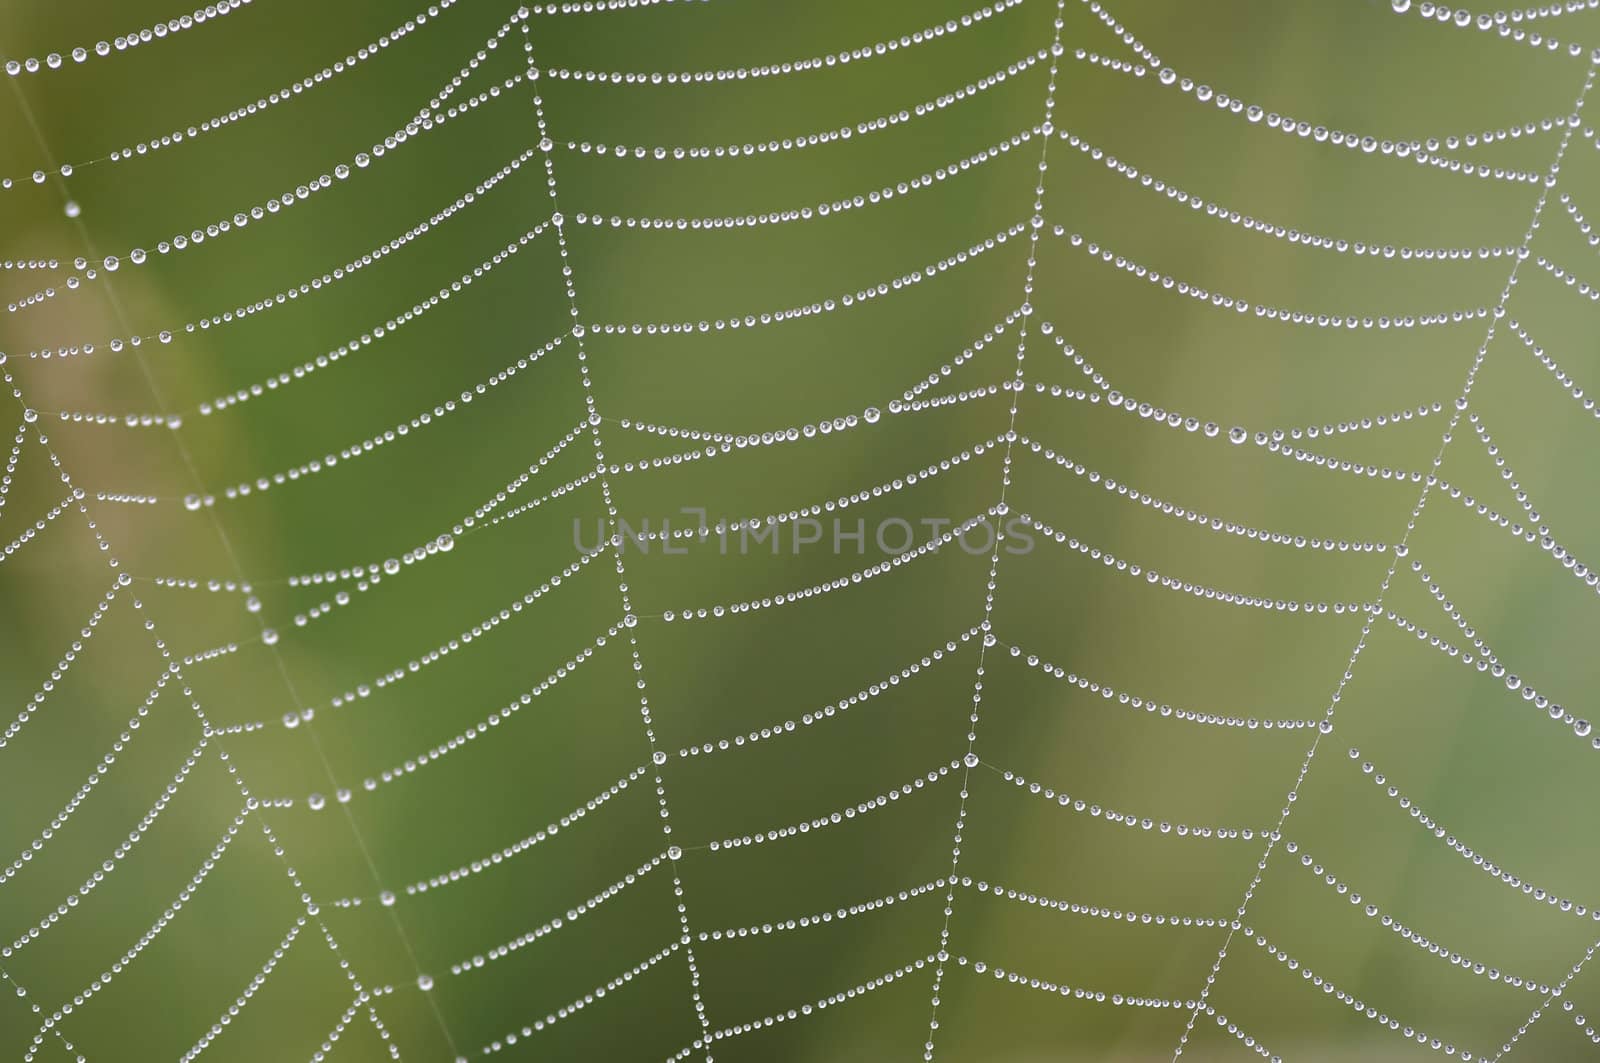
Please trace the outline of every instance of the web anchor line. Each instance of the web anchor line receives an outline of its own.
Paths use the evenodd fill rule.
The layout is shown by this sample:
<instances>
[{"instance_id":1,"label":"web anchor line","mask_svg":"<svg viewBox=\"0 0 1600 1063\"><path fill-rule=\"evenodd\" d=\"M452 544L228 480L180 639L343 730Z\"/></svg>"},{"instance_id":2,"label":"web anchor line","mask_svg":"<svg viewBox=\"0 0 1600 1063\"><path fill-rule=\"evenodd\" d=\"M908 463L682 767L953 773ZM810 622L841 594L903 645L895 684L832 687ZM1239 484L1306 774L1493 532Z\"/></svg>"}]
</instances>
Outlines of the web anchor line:
<instances>
[{"instance_id":1,"label":"web anchor line","mask_svg":"<svg viewBox=\"0 0 1600 1063\"><path fill-rule=\"evenodd\" d=\"M1304 756L1273 831L1237 909L1237 919L1244 919L1299 795L1324 734L1331 733L1334 713L1364 648L1400 562L1409 553L1408 540L1430 496L1435 481L1431 477L1425 481L1393 553L1375 600L1380 609L1367 612L1360 634L1325 711L1325 719ZM1577 121L1567 123L1533 210L1529 224L1498 302L1491 313L1486 335L1471 364L1431 466L1436 474L1468 402L1478 373L1484 363L1499 322L1503 319L1522 263L1530 257L1529 250L1548 199L1556 182ZM1208 973L1196 1006L1192 1009L1172 1056L1174 1060L1182 1055L1197 1020L1219 976L1236 931L1230 928ZM1572 112L1577 119L1595 79L1597 67L1592 60Z\"/></svg>"},{"instance_id":2,"label":"web anchor line","mask_svg":"<svg viewBox=\"0 0 1600 1063\"><path fill-rule=\"evenodd\" d=\"M1043 113L1039 168L1029 225L1029 241L1014 379L1019 386L1023 378L1036 262L1040 234L1045 225L1043 213L1049 143L1052 138L1056 85L1060 59L1064 52L1061 36L1064 25L1065 0L1057 0ZM987 649L996 643L991 627L1000 552L1004 531L997 532L990 560L983 617L980 626L985 634L979 648L966 752L963 758L959 804L953 832L951 864L947 879L954 884L959 866L971 771L980 763L975 750L982 697L982 683ZM950 921L955 905L955 886L947 887L930 1000L930 1017L923 1057L928 1062L934 1060L940 996L947 965L950 961ZM1018 437L1015 428L1021 387L1013 388L1002 464L1000 492L995 511L1002 518L1008 511L1006 497L1011 477L1013 445Z\"/></svg>"}]
</instances>

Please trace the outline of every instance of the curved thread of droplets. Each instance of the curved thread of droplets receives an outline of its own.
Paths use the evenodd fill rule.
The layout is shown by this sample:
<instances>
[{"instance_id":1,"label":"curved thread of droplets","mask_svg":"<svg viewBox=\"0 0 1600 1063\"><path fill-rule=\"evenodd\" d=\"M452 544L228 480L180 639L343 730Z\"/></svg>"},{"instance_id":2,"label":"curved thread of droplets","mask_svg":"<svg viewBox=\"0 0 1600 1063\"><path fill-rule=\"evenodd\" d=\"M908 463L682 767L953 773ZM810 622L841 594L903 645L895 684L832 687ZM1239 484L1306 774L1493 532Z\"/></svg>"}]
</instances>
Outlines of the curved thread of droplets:
<instances>
[{"instance_id":1,"label":"curved thread of droplets","mask_svg":"<svg viewBox=\"0 0 1600 1063\"><path fill-rule=\"evenodd\" d=\"M676 951L677 946L672 946L661 954L657 954L658 957ZM643 967L647 967L657 961L654 959L641 966L641 968L635 968L633 973L636 973ZM923 965L922 961L920 961L914 965L916 969L920 969ZM1210 1014L1210 1010L1208 1007L1203 1009L1208 1011ZM795 1016L791 1013L789 1017L792 1018ZM1424 7L1429 7L1432 5L1424 5ZM620 7L621 5L615 5ZM728 1029L734 1029L733 1027ZM932 959L930 956L930 960ZM880 982L881 985L881 979Z\"/></svg>"}]
</instances>

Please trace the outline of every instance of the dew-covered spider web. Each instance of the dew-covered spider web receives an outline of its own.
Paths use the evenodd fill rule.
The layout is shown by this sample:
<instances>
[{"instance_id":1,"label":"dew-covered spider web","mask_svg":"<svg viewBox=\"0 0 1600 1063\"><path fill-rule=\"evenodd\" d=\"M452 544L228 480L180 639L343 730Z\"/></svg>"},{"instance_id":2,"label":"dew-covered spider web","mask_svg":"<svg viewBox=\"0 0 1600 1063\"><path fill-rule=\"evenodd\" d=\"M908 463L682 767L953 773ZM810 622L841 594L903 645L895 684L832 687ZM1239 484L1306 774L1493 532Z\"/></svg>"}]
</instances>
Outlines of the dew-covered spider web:
<instances>
[{"instance_id":1,"label":"dew-covered spider web","mask_svg":"<svg viewBox=\"0 0 1600 1063\"><path fill-rule=\"evenodd\" d=\"M1494 13L1399 0L893 0L590 0L522 6L490 0L232 0L180 12L157 0L0 5L0 373L0 1057L25 1061L746 1060L1590 1059L1600 1048L1600 851L1596 839L1600 602L1600 345L1600 145L1590 95L1600 62L1600 2L1573 0Z\"/></svg>"}]
</instances>

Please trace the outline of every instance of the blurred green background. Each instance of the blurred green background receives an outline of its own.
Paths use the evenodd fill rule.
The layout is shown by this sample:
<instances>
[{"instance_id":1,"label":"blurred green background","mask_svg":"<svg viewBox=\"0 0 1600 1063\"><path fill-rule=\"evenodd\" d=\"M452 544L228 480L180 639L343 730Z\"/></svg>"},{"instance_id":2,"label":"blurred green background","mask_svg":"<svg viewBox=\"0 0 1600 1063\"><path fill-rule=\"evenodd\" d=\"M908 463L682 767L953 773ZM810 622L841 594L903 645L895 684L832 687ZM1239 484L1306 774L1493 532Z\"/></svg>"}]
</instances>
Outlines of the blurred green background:
<instances>
[{"instance_id":1,"label":"blurred green background","mask_svg":"<svg viewBox=\"0 0 1600 1063\"><path fill-rule=\"evenodd\" d=\"M0 525L0 716L17 725L0 756L0 961L0 1052L22 1057L57 1008L36 1059L174 1060L229 1016L207 1055L241 1061L327 1058L474 1059L499 1039L508 1058L665 1059L701 1036L692 989L712 1031L745 1024L923 964L839 1006L716 1042L717 1061L920 1059L945 908L942 888L809 928L694 942L695 980L682 949L530 1039L519 1032L678 941L680 909L695 935L847 909L949 875L961 771L842 824L746 848L709 843L840 813L964 756L989 561L951 546L841 591L689 624L663 615L810 588L885 561L877 546L627 552L637 671L610 557L601 557L502 622L498 614L573 563L605 510L594 462L584 430L492 510L542 503L493 526L479 511L574 431L585 411L574 339L464 404L457 399L571 327L552 231L403 326L315 372L205 417L198 408L331 352L433 296L549 217L531 88L519 82L288 208L170 255L156 247L354 163L415 116L483 48L481 64L444 107L524 71L520 31L484 49L513 6L463 0L353 69L258 114L129 161L84 163L228 112L341 60L417 13L391 0L258 0L227 17L130 51L17 78L0 96L0 260L119 256L116 273L0 271L6 304L57 289L0 321L16 402L0 407L0 450L18 440ZM1012 381L1029 245L1021 236L869 302L757 328L618 336L596 326L741 318L855 294L965 251L1031 216L1049 60L875 133L779 154L676 160L569 149L761 143L911 112L1050 47L1055 4L1029 0L930 42L818 71L690 84L596 84L547 71L727 71L847 51L962 18L976 0L718 2L531 18L592 388L617 516L633 525L778 514L864 491L967 454L938 475L845 508L846 522L964 520L997 503L1009 394L891 415L890 404ZM1215 726L1147 712L1028 667L1029 655L1139 699L1234 719L1321 720L1361 633L1361 615L1267 612L1171 591L1046 541L1000 556L958 874L1037 897L1128 912L1225 919L1240 905L1264 844L1128 828L1008 785L1002 771L1135 818L1260 830L1275 824L1314 730ZM1549 994L1475 974L1383 927L1385 916L1471 961L1554 988L1600 935L1600 927L1485 874L1386 794L1391 785L1472 851L1551 895L1600 904L1596 751L1517 693L1383 619L1373 626L1283 833L1363 899L1331 889L1280 844L1249 903L1250 928L1352 997L1473 1055L1497 1053ZM1039 245L1016 431L1160 502L1288 536L1395 544L1429 467L1487 322L1385 330L1328 329L1237 314L1150 284L1048 234ZM1462 249L1521 244L1540 189L1286 135L1165 85L1076 59L1075 50L1136 59L1087 5L1067 0L1043 218L1207 292L1318 314L1417 315L1494 306L1511 262L1346 255L1232 226L1121 176L1059 137L1070 134L1209 203L1300 232L1379 245ZM1589 62L1364 3L1140 0L1109 12L1183 77L1315 125L1400 141L1467 135L1570 114ZM935 1035L939 1060L1170 1059L1189 1011L1068 999L974 972L974 962L1108 995L1197 998L1226 929L1110 920L957 888ZM1583 717L1597 689L1595 593L1552 557L1435 490L1383 603L1465 653L1480 639L1533 688ZM1210 530L1091 483L1018 442L1006 502L1099 550L1201 586L1279 601L1373 601L1393 553L1303 549ZM1600 557L1593 468L1598 426L1502 324L1475 380L1472 409L1552 535L1576 558ZM1271 1051L1292 1059L1406 1059L1435 1052L1356 1014L1239 933L1207 1001ZM174 16L156 0L0 4L0 55L43 56ZM1445 413L1289 443L1361 469L1341 472L1048 392L1094 386L1072 349L1123 395L1184 416L1271 434L1442 404ZM1594 304L1527 261L1507 310L1579 382L1597 379ZM1562 201L1600 216L1596 143L1580 122L1530 250L1584 279L1600 270ZM1530 1060L1587 1059L1600 986L1587 966L1513 1049ZM530 148L531 160L468 205L337 284L202 331L181 329L318 278L405 235ZM662 231L578 219L752 216L862 197L953 165L961 172L861 208L773 225ZM1495 512L1526 519L1505 474L1462 419L1439 474ZM639 423L738 436L864 414L884 415L847 431L653 466L706 443L632 429ZM457 409L354 460L238 498L224 492L371 439L454 398ZM1547 130L1448 153L1462 161L1544 174L1561 136ZM100 987L190 881L244 802L230 766L262 807L156 937ZM692 757L679 751L798 720L893 677L882 693L779 737ZM1184 1058L1251 1059L1251 1048L1201 1014ZM220 734L148 828L139 827L201 736L185 687ZM236 1018L227 1013L310 903L317 912ZM559 672L560 681L481 737L432 753ZM673 836L665 839L637 683L645 683ZM556 833L456 882L407 893L555 825ZM1600 44L1600 14L1548 20L1561 40ZM447 534L455 545L390 574L381 567ZM79 633L114 580L130 575L86 641ZM110 338L166 330L175 338L113 352ZM181 428L127 427L127 414L180 415ZM358 1010L352 978L366 988L390 1041ZM181 666L138 717L165 666L153 634ZM67 493L63 469L85 502L35 528ZM1023 142L975 168L960 162L1023 133ZM45 359L29 352L89 343L95 354ZM62 420L60 411L115 413L118 424ZM303 580L374 565L380 579ZM1411 559L1473 631L1451 622ZM639 875L672 842L684 857ZM76 162L66 182L29 175Z\"/></svg>"}]
</instances>

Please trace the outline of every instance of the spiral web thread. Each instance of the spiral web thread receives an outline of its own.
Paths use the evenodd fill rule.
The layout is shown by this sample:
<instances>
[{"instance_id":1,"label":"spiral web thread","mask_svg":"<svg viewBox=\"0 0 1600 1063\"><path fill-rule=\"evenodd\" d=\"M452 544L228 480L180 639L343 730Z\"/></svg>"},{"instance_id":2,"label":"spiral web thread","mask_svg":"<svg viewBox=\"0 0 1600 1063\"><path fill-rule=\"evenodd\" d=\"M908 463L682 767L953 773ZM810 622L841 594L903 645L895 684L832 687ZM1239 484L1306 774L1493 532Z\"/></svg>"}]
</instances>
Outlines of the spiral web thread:
<instances>
[{"instance_id":1,"label":"spiral web thread","mask_svg":"<svg viewBox=\"0 0 1600 1063\"><path fill-rule=\"evenodd\" d=\"M266 843L263 851L289 883L288 927L267 927L265 955L229 952L239 986L210 1025L185 1035L182 1059L226 1053L230 1027L275 1006L255 998L288 977L277 973L295 957L320 948L336 971L317 1032L274 1024L286 1051L314 1058L446 1058L538 1051L554 1026L628 1007L613 998L635 982L682 984L660 993L679 1013L671 1021L636 1005L629 1019L672 1060L807 1050L776 1047L784 1027L838 1008L866 1011L869 992L921 1017L894 1027L927 1036L905 1042L903 1053L942 1059L998 1036L985 1028L978 979L1057 996L1014 1006L1039 1009L1132 1008L1140 1031L1132 1039L1164 1057L1298 1054L1295 1045L1319 1043L1322 1019L1301 1027L1251 1003L1241 952L1275 959L1279 973L1350 1011L1377 1050L1500 1060L1554 1015L1569 1039L1544 1053L1600 1042L1575 1000L1599 935L1581 874L1535 846L1514 871L1452 834L1494 833L1451 808L1449 828L1413 799L1406 766L1358 745L1368 723L1345 707L1360 686L1370 646L1393 634L1487 686L1489 699L1508 700L1515 732L1555 782L1579 787L1571 751L1600 747L1583 712L1583 672L1520 670L1490 644L1490 622L1456 602L1450 577L1431 572L1427 514L1443 510L1539 567L1540 577L1594 609L1600 575L1582 560L1588 529L1558 527L1536 507L1526 483L1561 486L1536 457L1522 463L1490 430L1518 435L1496 406L1491 373L1503 359L1534 366L1542 389L1530 416L1576 419L1579 441L1598 415L1580 383L1586 368L1579 324L1600 296L1585 280L1597 244L1588 211L1600 141L1583 112L1600 61L1600 14L1585 0L1492 14L1402 1L1365 13L1373 33L1404 30L1446 56L1463 47L1537 73L1542 118L1414 139L1320 125L1208 85L1200 72L1175 69L1146 45L1161 34L1162 18L1096 0L1006 0L919 16L914 26L765 65L647 71L620 49L614 69L551 56L606 55L610 28L634 19L715 25L728 9L714 0L598 0L505 8L442 1L419 12L396 11L381 32L336 63L233 109L209 109L163 133L80 159L58 157L36 101L48 100L53 83L125 54L202 47L208 27L248 25L267 0L210 5L109 39L7 60L22 144L5 153L2 194L60 207L66 219L49 249L7 249L4 372L17 420L0 486L1 577L80 528L96 556L75 560L97 585L91 612L45 678L22 676L23 701L0 741L0 771L8 758L28 757L30 734L72 709L85 710L58 689L97 669L94 636L130 613L146 660L158 662L144 698L109 747L61 770L74 781L57 797L7 793L6 847L19 855L0 871L9 914L0 946L0 979L15 993L2 1010L6 1049L27 1058L108 1058L114 1038L95 1002L141 976L137 958L173 935L185 935L184 909L202 904L214 872L236 848ZM868 311L890 315L916 292L1009 260L1005 311L958 354L919 352L917 373L936 368L887 401L840 385L831 403L855 411L791 427L737 433L624 417L608 405L608 374L627 377L609 352L639 337L729 338L758 355L768 334L808 319L848 322ZM1071 671L1041 657L1052 632L1007 625L1008 597L1028 598L1033 563L1016 555L1022 539L1059 563L1083 560L1161 600L1193 599L1207 610L1241 610L1288 624L1343 618L1337 633L1355 634L1320 714L1310 708L1235 714L1171 705ZM1278 336L1348 337L1359 344L1446 335L1437 349L1455 351L1459 361L1397 371L1395 393L1426 383L1426 401L1394 411L1305 428L1222 425L1142 399L1129 381L1140 371L1111 351L1084 353L1073 328L1098 312L1093 298L1062 289L1059 261L1083 262L1107 283L1143 284L1173 316L1232 317ZM962 549L983 565L984 601L957 629L925 638L928 647L859 691L779 722L690 743L650 683L676 665L663 645L683 631L732 627L860 598ZM1135 85L1200 123L1388 168L1419 188L1491 188L1498 213L1478 219L1499 241L1447 247L1328 234L1268 219L1140 170L1083 134L1097 101L1066 87ZM839 240L864 231L875 212L919 208L1007 166L1027 174L1005 225L910 271L866 286L822 274L826 296L807 294L733 317L615 320L588 308L616 303L585 265L584 241L623 232L629 239L733 239L754 244L767 234L838 225ZM485 478L470 516L440 516L442 529L392 557L291 575L259 577L229 511L272 504L304 482L358 475L461 424L497 394L571 368L578 398L546 407L531 450L519 439L510 481L465 463L453 476ZM236 207L176 230L153 246L109 247L74 191L95 181L130 181L144 161L247 135L248 123L313 101L393 60L388 51L445 52L459 20L476 43L430 99L403 123L328 170L275 186L226 189ZM1162 818L1179 812L1074 798L1053 788L1049 756L1022 764L1005 731L986 733L1021 709L993 689L1006 668L1095 695L1085 712L1118 712L1129 706L1161 728L1196 728L1242 741L1269 734L1291 753L1268 772L1291 788L1249 826ZM339 392L339 363L372 363L413 331L525 268L558 320L528 320L523 355L410 417L365 417L360 395L339 398L356 438L320 456L262 469L231 455L221 482L199 432L316 388ZM242 255L275 223L359 188L372 174L427 163L428 144L499 106L518 114L519 141L475 176L470 191L288 287L182 321L131 296L139 269L184 256ZM412 864L402 870L385 843L384 797L450 768L488 748L502 761L520 760L517 731L582 675L615 670L638 714L629 726L638 760L581 786L585 795L540 830L550 811L496 811L493 829L504 839L474 858L441 844L434 857L427 839L406 850ZM703 786L694 769L747 747L777 748L891 701L896 687L922 682L921 696L962 707L966 734L940 736L941 760L855 804L823 794L823 807L754 832L682 824L680 793ZM1013 804L1047 809L1096 829L1148 832L1173 844L1229 848L1248 857L1229 910L1179 916L995 884L1013 869L986 867L979 840L1005 837ZM830 126L827 119L767 139L594 143L569 130L561 90L733 94L742 86L802 84L865 69L922 63L921 74L961 60L961 77L906 109ZM1117 432L1174 433L1187 446L1226 457L1250 453L1293 476L1378 486L1405 496L1380 541L1233 517L1223 499L1204 510L1101 472L1087 454L1057 453L1058 425L1089 409ZM716 214L708 196L694 197L701 214L626 213L626 204L591 207L596 194L581 176L609 159L664 166L737 167L766 159L866 149L954 116L969 121L1016 105L1011 127L988 127L984 147L964 155L966 140L933 133L944 161L935 169L829 200L821 195L767 212ZM1452 874L1493 881L1504 909L1492 921L1514 927L1530 908L1558 920L1559 933L1540 926L1534 957L1543 960L1565 945L1558 964L1489 960L1494 935L1459 943L1448 930L1428 930L1429 913L1387 909L1377 884L1388 872L1310 855L1324 838L1296 815L1323 776L1376 782L1380 799L1428 832L1424 846L1456 858ZM816 519L970 473L976 479L966 509L927 537L864 568L833 557L821 581L798 583L780 567L755 589L666 609L629 551L686 549L751 534L798 535ZM948 864L891 891L860 889L774 921L725 924L712 900L697 899L696 862L855 829L926 794L934 844L954 816ZM567 503L584 521L599 519L594 542L540 557L533 588L460 629L431 623L427 608L407 629L427 649L377 675L307 676L295 642L375 610L388 591L414 574L475 557L483 542L546 520ZM635 484L696 464L734 464L743 452L777 456L823 446L829 436L869 448L894 424L933 422L952 411L985 411L978 440L863 486L851 469L826 480L825 501L766 510L754 503L717 526L629 526L626 507ZM1096 237L1077 191L1087 170L1112 183L1160 230L1183 215L1182 223L1255 243L1266 255L1337 257L1360 268L1474 269L1500 283L1493 299L1424 283L1408 289L1354 292L1387 311L1325 311L1252 297L1250 280L1219 270L1216 291L1160 269L1161 241L1129 233L1126 253L1109 226ZM350 742L328 742L326 721L361 712L413 676L445 671L522 618L572 608L562 602L579 592L606 618L595 631L554 626L566 658L546 676L516 677L522 694L408 750L386 770L350 764ZM419 302L271 372L196 400L171 400L161 363L194 342L227 352L234 337L271 332L275 313L341 291L455 228L493 219L501 242L480 260L435 271ZM1519 1018L1492 1035L1421 1028L1314 969L1319 955L1291 953L1255 919L1274 889L1306 889L1348 901L1369 919L1367 933L1431 960L1447 996L1449 979L1475 979ZM420 898L510 873L568 832L586 834L595 847L612 804L648 788L655 806L644 816L660 845L621 877L528 930L529 912L495 909L492 925L520 929L444 954ZM1156 570L1136 559L1139 544L1084 540L1048 505L1033 507L1068 475L1088 486L1097 502L1257 551L1353 560L1375 577L1366 585L1337 583L1339 598L1290 588L1291 579L1266 596ZM1203 935L1204 968L1178 971L1188 981L1173 994L1135 987L1101 990L1093 957L1076 950L1047 977L998 964L1004 936L990 937L970 911L995 903ZM884 920L886 910L922 911L923 935L892 940L898 964L750 1018L718 1010L721 944ZM161 837L188 794L214 767L230 817L219 837L192 827L182 861L192 872L110 956L79 956L52 940L98 904L115 904L119 870L137 863L145 836ZM95 796L158 716L192 717L152 804L62 900L29 876L70 843L70 824L98 815ZM629 963L598 984L572 982L560 966L542 967L541 949L580 921L585 927L608 919L601 907L656 886L670 895L672 914L658 923L632 923L620 931L635 947ZM168 446L175 461L158 484L91 485L97 457L123 447ZM215 542L213 572L152 572L145 566L151 535L181 527ZM442 983L491 977L528 962L545 1001L508 1015L504 998L478 989L450 996ZM1422 433L1425 466L1397 467L1400 443L1376 457L1339 458L1341 442ZM268 721L237 711L258 702L240 684L263 683L286 712ZM241 634L191 646L168 635L242 624ZM1455 455L1493 459L1487 487L1480 468L1446 463ZM1024 39L1027 47L996 63L968 63ZM1062 1049L1113 1055L1086 1033ZM279 748L301 760L292 769L262 742L300 743ZM275 778L275 767L317 788L307 793ZM125 367L102 384L92 375L102 363ZM53 988L62 972L79 988L59 998ZM1009 348L1015 367L983 377ZM966 545L981 528L992 529L979 551ZM970 699L958 670L975 667ZM1180 573L1184 548L1161 562ZM244 897L231 917L252 922ZM99 300L104 311L79 312L78 303ZM1069 845L1058 853L1068 865L1080 856ZM1324 741L1337 737L1350 765ZM140 1021L160 1027L163 1017L146 1013Z\"/></svg>"}]
</instances>

